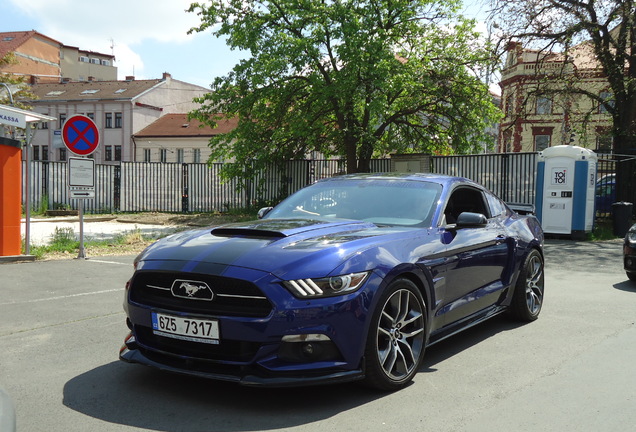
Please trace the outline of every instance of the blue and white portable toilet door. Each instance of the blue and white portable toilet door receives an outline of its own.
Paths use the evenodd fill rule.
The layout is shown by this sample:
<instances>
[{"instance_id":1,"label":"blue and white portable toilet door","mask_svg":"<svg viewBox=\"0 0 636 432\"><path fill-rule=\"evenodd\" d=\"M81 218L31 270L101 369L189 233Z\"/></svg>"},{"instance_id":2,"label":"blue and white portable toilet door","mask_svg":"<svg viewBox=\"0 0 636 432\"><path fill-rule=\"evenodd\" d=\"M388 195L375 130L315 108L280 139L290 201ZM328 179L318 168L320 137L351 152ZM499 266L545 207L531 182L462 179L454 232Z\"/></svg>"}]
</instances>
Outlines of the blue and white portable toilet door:
<instances>
[{"instance_id":1,"label":"blue and white portable toilet door","mask_svg":"<svg viewBox=\"0 0 636 432\"><path fill-rule=\"evenodd\" d=\"M581 147L564 145L551 147L539 153L537 168L537 192L535 201L537 216L541 223L545 233L560 234L574 234L591 232L593 228L595 210L594 206L597 163L597 156L593 151Z\"/></svg>"}]
</instances>

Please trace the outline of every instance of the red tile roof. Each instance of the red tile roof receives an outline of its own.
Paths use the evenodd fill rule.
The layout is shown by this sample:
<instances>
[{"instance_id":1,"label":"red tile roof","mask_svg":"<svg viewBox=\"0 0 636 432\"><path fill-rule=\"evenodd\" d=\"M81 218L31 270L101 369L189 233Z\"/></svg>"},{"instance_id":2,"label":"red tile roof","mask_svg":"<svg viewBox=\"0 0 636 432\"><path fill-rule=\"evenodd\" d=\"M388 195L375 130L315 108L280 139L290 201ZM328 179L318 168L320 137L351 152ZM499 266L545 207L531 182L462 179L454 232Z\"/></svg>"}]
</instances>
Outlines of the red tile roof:
<instances>
[{"instance_id":1,"label":"red tile roof","mask_svg":"<svg viewBox=\"0 0 636 432\"><path fill-rule=\"evenodd\" d=\"M237 118L226 119L217 122L217 127L213 129L194 119L188 120L188 114L166 114L151 124L134 135L136 138L157 137L210 137L216 135L227 133L236 128L238 122Z\"/></svg>"},{"instance_id":2,"label":"red tile roof","mask_svg":"<svg viewBox=\"0 0 636 432\"><path fill-rule=\"evenodd\" d=\"M61 43L34 30L29 31L3 32L0 32L0 58L11 52L14 52L27 41L37 35L39 38L43 38L61 46Z\"/></svg>"}]
</instances>

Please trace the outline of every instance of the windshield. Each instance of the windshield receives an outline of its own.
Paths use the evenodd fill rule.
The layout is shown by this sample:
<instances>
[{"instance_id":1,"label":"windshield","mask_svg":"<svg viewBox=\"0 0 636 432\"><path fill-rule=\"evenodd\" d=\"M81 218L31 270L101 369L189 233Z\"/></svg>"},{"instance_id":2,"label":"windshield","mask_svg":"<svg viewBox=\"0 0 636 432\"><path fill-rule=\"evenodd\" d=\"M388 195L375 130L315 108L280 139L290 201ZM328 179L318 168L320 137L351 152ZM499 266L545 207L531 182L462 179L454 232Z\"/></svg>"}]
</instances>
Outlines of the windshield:
<instances>
[{"instance_id":1,"label":"windshield","mask_svg":"<svg viewBox=\"0 0 636 432\"><path fill-rule=\"evenodd\" d=\"M429 227L442 190L442 185L434 183L394 179L348 179L320 182L300 190L283 201L270 212L266 218L349 219L371 222L380 225Z\"/></svg>"}]
</instances>

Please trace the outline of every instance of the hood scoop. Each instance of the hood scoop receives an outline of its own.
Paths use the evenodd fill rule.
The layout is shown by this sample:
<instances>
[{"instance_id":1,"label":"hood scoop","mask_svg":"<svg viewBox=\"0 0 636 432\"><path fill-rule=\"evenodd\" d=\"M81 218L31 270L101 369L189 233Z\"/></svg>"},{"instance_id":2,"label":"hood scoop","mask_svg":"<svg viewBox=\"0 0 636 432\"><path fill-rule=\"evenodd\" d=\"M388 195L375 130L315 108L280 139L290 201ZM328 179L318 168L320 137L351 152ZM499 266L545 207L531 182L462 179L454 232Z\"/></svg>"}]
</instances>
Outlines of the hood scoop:
<instances>
[{"instance_id":1,"label":"hood scoop","mask_svg":"<svg viewBox=\"0 0 636 432\"><path fill-rule=\"evenodd\" d=\"M212 230L211 234L221 237L243 237L252 238L275 239L287 237L287 235L278 231L240 227L220 227Z\"/></svg>"},{"instance_id":2,"label":"hood scoop","mask_svg":"<svg viewBox=\"0 0 636 432\"><path fill-rule=\"evenodd\" d=\"M322 232L326 234L348 230L355 228L360 229L375 227L374 225L357 221L353 221L349 220L336 222L332 221L321 221L305 219L265 219L261 220L245 222L225 225L212 229L211 234L220 237L231 237L265 239L280 239L302 234Z\"/></svg>"}]
</instances>

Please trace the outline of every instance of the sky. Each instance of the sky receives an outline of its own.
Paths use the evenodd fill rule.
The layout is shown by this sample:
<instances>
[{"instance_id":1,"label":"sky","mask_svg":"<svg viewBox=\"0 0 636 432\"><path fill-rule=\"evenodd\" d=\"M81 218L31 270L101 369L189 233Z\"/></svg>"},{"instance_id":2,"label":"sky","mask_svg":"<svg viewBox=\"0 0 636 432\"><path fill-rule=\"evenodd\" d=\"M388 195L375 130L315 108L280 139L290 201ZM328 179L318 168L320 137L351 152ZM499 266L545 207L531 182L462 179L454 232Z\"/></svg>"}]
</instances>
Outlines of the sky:
<instances>
[{"instance_id":1,"label":"sky","mask_svg":"<svg viewBox=\"0 0 636 432\"><path fill-rule=\"evenodd\" d=\"M185 12L193 0L110 0L106 1L88 0L0 0L0 32L35 30L65 45L77 47L83 50L115 55L115 65L118 69L118 80L131 75L138 79L159 79L165 71L175 79L208 88L215 77L226 75L245 54L230 50L224 41L213 36L210 31L188 35L188 30L200 23L197 14ZM478 19L483 16L483 0L465 0L465 16Z\"/></svg>"}]
</instances>

